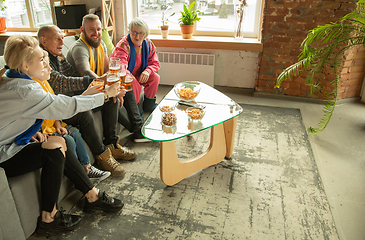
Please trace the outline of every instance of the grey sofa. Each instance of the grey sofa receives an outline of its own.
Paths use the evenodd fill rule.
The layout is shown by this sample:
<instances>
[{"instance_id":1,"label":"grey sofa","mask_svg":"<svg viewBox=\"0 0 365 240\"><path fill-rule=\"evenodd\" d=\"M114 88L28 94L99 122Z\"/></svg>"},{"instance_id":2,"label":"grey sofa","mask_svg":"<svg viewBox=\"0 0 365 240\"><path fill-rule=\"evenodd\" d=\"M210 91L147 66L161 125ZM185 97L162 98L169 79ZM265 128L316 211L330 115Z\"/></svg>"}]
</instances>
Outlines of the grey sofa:
<instances>
[{"instance_id":1,"label":"grey sofa","mask_svg":"<svg viewBox=\"0 0 365 240\"><path fill-rule=\"evenodd\" d=\"M7 178L3 169L0 167L0 240L19 240L28 238L34 231L36 227L37 218L40 214L40 179L41 169L27 174L11 178ZM73 184L65 177L64 177L59 196L59 202L73 190ZM101 114L100 111L94 114L95 123L99 133L102 137L102 129ZM65 45L63 49L63 53L66 54L71 44L75 41L73 37L65 37ZM94 156L92 156L91 152L87 147L92 163L95 161ZM5 65L2 55L0 58L0 65L1 67ZM118 124L118 134L122 131L123 127Z\"/></svg>"}]
</instances>

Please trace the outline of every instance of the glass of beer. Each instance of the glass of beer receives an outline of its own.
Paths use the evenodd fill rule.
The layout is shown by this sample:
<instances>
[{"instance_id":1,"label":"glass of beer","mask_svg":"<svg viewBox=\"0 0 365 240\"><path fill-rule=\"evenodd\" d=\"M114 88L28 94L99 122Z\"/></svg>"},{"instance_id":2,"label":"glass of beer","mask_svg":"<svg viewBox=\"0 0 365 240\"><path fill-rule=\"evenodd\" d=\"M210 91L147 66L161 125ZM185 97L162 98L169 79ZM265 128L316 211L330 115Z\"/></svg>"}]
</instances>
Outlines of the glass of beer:
<instances>
[{"instance_id":1,"label":"glass of beer","mask_svg":"<svg viewBox=\"0 0 365 240\"><path fill-rule=\"evenodd\" d=\"M118 73L120 69L121 65L120 64L120 58L115 57L111 57L109 60L109 72L114 73Z\"/></svg>"},{"instance_id":2,"label":"glass of beer","mask_svg":"<svg viewBox=\"0 0 365 240\"><path fill-rule=\"evenodd\" d=\"M121 85L125 83L125 80L127 72L127 65L123 64L122 64L120 68L119 75L120 77Z\"/></svg>"},{"instance_id":3,"label":"glass of beer","mask_svg":"<svg viewBox=\"0 0 365 240\"><path fill-rule=\"evenodd\" d=\"M127 91L131 91L132 89L133 76L131 75L127 75L125 78L125 83L121 84L124 86L126 92Z\"/></svg>"},{"instance_id":4,"label":"glass of beer","mask_svg":"<svg viewBox=\"0 0 365 240\"><path fill-rule=\"evenodd\" d=\"M110 86L115 83L119 81L120 80L118 74L119 73L115 73L109 72L107 76L107 85Z\"/></svg>"},{"instance_id":5,"label":"glass of beer","mask_svg":"<svg viewBox=\"0 0 365 240\"><path fill-rule=\"evenodd\" d=\"M100 79L97 79L93 80L91 84L93 85L91 86L101 86L99 87L98 88L98 92L101 92L103 90L104 86L104 81Z\"/></svg>"}]
</instances>

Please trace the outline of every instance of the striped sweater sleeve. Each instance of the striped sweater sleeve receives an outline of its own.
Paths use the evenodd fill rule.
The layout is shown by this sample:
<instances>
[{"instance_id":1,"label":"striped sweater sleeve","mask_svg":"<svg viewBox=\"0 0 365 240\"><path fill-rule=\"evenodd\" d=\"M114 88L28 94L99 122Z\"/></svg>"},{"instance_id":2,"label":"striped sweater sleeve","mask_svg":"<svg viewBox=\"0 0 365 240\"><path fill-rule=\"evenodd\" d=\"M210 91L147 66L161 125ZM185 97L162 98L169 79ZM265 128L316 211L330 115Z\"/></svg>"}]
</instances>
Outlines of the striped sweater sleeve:
<instances>
[{"instance_id":1,"label":"striped sweater sleeve","mask_svg":"<svg viewBox=\"0 0 365 240\"><path fill-rule=\"evenodd\" d=\"M73 70L72 66L65 60L61 60L60 63L59 67L59 71L56 71L56 67L51 64L50 64L52 69L50 77L49 82L55 93L56 94L72 94L73 92L85 90L93 79L88 76L81 77L77 77L75 76L76 74Z\"/></svg>"}]
</instances>

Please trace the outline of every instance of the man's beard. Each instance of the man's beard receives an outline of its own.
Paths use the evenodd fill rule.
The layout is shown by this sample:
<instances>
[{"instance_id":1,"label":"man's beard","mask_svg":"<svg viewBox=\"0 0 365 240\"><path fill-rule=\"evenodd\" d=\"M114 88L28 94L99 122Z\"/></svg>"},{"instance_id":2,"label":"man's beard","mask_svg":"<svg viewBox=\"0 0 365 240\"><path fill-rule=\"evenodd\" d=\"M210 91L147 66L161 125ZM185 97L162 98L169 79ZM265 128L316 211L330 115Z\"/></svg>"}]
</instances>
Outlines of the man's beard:
<instances>
[{"instance_id":1,"label":"man's beard","mask_svg":"<svg viewBox=\"0 0 365 240\"><path fill-rule=\"evenodd\" d=\"M91 47L95 48L99 47L99 46L101 42L101 38L100 36L98 40L96 41L98 42L94 42L92 38L90 36L90 38L86 35L88 34L84 34L85 40Z\"/></svg>"}]
</instances>

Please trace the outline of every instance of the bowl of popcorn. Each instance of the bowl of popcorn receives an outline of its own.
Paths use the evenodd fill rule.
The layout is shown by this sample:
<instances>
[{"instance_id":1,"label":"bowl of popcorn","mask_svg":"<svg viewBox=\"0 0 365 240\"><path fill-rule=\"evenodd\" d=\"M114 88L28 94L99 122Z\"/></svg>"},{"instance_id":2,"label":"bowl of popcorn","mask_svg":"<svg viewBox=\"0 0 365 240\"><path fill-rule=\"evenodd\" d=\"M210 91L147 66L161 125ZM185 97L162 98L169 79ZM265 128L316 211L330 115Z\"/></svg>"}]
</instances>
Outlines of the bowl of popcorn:
<instances>
[{"instance_id":1,"label":"bowl of popcorn","mask_svg":"<svg viewBox=\"0 0 365 240\"><path fill-rule=\"evenodd\" d=\"M174 126L176 124L177 120L176 115L174 113L168 112L162 115L161 121L162 125L167 126Z\"/></svg>"},{"instance_id":2,"label":"bowl of popcorn","mask_svg":"<svg viewBox=\"0 0 365 240\"><path fill-rule=\"evenodd\" d=\"M180 83L179 83L174 86L174 91L178 98L182 100L189 101L193 101L199 93L201 88L200 83L195 81L188 81Z\"/></svg>"},{"instance_id":3,"label":"bowl of popcorn","mask_svg":"<svg viewBox=\"0 0 365 240\"><path fill-rule=\"evenodd\" d=\"M187 113L189 119L192 120L198 120L202 119L205 114L205 110L203 108L195 107L190 107L186 109L186 113Z\"/></svg>"},{"instance_id":4,"label":"bowl of popcorn","mask_svg":"<svg viewBox=\"0 0 365 240\"><path fill-rule=\"evenodd\" d=\"M159 107L160 111L164 113L168 113L174 111L175 107L175 105L171 105L165 104L167 105L160 105Z\"/></svg>"}]
</instances>

